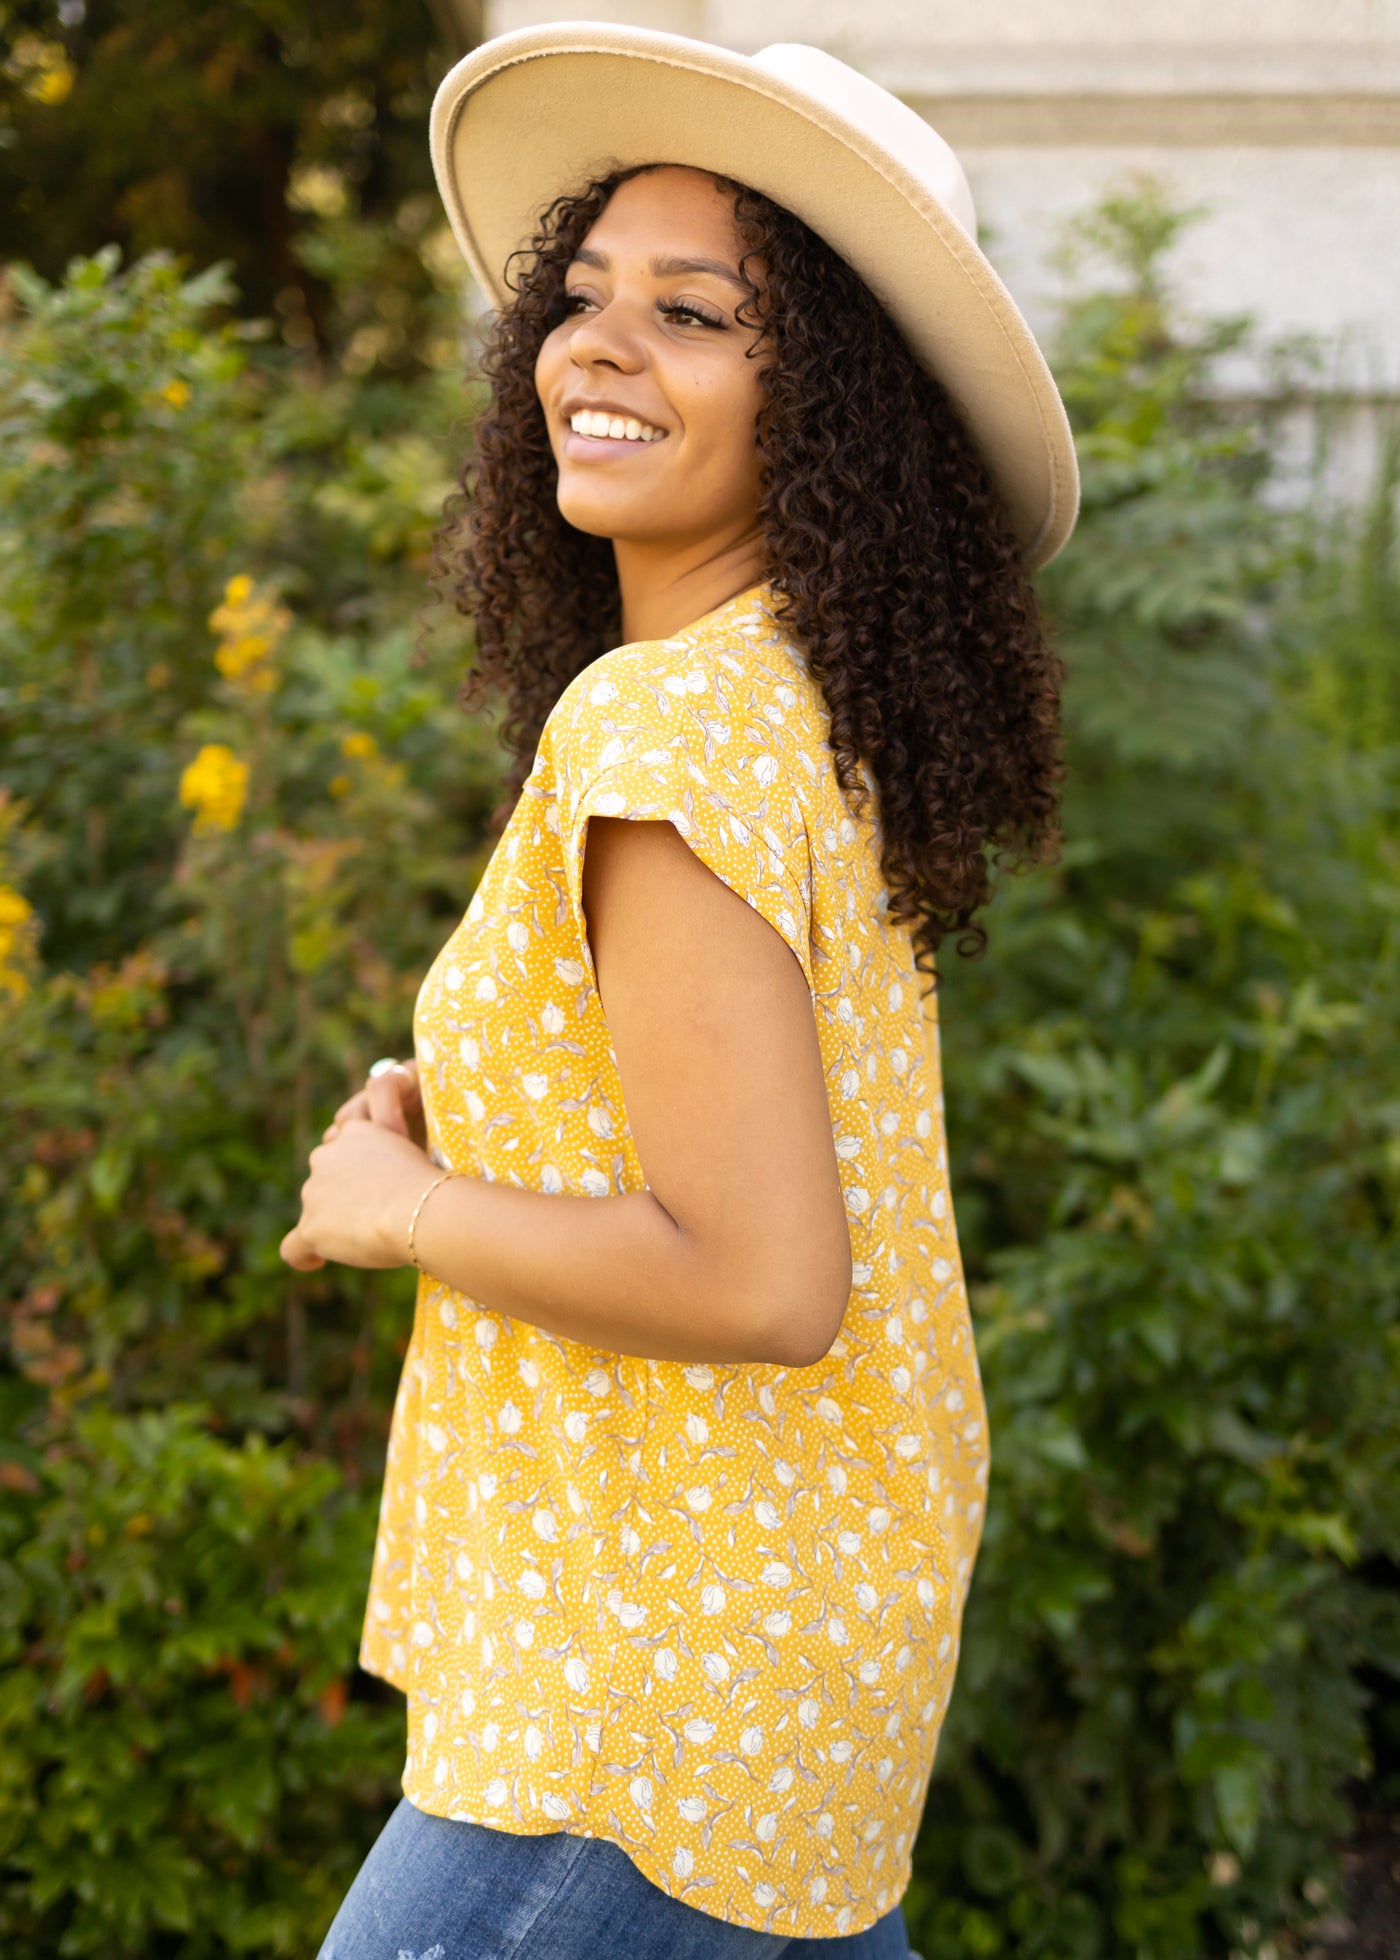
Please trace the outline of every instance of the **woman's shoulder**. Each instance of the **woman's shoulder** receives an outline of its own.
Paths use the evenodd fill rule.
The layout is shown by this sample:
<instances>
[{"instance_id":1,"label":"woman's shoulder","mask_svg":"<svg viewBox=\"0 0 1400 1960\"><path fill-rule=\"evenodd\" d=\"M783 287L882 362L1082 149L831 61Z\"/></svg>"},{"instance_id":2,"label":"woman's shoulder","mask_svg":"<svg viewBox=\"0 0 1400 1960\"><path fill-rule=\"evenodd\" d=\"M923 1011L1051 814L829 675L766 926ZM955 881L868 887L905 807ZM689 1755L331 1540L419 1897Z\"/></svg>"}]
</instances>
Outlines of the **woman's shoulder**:
<instances>
[{"instance_id":1,"label":"woman's shoulder","mask_svg":"<svg viewBox=\"0 0 1400 1960\"><path fill-rule=\"evenodd\" d=\"M798 643L775 616L768 588L761 586L739 595L712 613L666 638L625 642L599 656L569 682L549 717L559 733L600 717L607 723L692 720L704 728L759 716L771 742L781 747L784 737L800 742L823 739L821 693L807 667Z\"/></svg>"}]
</instances>

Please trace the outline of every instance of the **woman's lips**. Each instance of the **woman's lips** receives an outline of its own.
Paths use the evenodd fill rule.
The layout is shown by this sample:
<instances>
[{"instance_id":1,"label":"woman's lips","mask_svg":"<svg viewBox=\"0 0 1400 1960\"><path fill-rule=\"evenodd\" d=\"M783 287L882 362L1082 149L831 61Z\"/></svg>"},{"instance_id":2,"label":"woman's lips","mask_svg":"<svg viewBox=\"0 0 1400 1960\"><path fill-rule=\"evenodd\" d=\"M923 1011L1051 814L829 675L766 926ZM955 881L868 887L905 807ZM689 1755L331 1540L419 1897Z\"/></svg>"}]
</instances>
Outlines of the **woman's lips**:
<instances>
[{"instance_id":1,"label":"woman's lips","mask_svg":"<svg viewBox=\"0 0 1400 1960\"><path fill-rule=\"evenodd\" d=\"M670 436L657 443L623 438L596 437L582 435L572 430L565 430L561 455L572 461L610 461L622 456L630 457L654 454Z\"/></svg>"}]
</instances>

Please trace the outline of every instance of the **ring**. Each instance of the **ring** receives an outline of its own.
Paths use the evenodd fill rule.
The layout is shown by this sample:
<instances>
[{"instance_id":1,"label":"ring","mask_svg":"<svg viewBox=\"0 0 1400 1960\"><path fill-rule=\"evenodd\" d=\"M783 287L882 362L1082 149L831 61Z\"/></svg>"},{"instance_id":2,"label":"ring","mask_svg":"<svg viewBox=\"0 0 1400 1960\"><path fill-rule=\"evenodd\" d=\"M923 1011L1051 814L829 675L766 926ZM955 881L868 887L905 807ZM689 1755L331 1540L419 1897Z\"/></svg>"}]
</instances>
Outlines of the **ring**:
<instances>
[{"instance_id":1,"label":"ring","mask_svg":"<svg viewBox=\"0 0 1400 1960\"><path fill-rule=\"evenodd\" d=\"M409 1073L404 1063L392 1057L385 1057L376 1061L370 1066L368 1073L370 1077L377 1077L388 1072L397 1071Z\"/></svg>"}]
</instances>

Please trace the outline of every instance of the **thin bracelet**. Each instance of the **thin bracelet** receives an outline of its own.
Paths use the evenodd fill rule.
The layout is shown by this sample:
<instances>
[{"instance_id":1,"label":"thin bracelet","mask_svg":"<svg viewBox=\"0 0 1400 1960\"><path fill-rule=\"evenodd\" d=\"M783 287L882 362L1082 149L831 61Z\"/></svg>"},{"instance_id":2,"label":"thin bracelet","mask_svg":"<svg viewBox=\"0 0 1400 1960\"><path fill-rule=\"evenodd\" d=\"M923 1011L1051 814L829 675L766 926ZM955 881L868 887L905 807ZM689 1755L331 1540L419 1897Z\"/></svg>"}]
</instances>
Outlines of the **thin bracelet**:
<instances>
[{"instance_id":1,"label":"thin bracelet","mask_svg":"<svg viewBox=\"0 0 1400 1960\"><path fill-rule=\"evenodd\" d=\"M427 1271L418 1260L414 1246L414 1235L418 1217L427 1198L440 1184L450 1178L467 1175L465 1173L453 1170L447 1170L439 1175L425 1190L418 1200L410 1220L408 1230L408 1248L411 1262L421 1271Z\"/></svg>"}]
</instances>

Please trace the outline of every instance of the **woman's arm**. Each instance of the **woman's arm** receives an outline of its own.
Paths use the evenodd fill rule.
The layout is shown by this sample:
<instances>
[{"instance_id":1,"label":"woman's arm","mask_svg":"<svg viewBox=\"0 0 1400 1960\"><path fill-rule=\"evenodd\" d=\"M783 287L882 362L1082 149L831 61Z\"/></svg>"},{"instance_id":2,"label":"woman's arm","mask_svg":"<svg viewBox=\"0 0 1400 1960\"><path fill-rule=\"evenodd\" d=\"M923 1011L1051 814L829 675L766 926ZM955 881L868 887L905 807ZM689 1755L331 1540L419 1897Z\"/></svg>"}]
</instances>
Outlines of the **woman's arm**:
<instances>
[{"instance_id":1,"label":"woman's arm","mask_svg":"<svg viewBox=\"0 0 1400 1960\"><path fill-rule=\"evenodd\" d=\"M432 1193L419 1216L414 1247L426 1270L475 1301L550 1332L611 1351L662 1359L812 1365L826 1353L839 1328L851 1286L851 1250L814 1015L801 967L777 932L695 857L669 822L592 817L582 883L590 944L630 1124L650 1189L606 1198L548 1195L472 1178L452 1178ZM373 1196L384 1265L406 1262L408 1221L432 1167L404 1138L353 1123L321 1151L340 1152L343 1139L361 1162L361 1203ZM308 1204L309 1244L327 1257L343 1256L318 1242L314 1207ZM372 1176L363 1160L378 1152Z\"/></svg>"}]
</instances>

